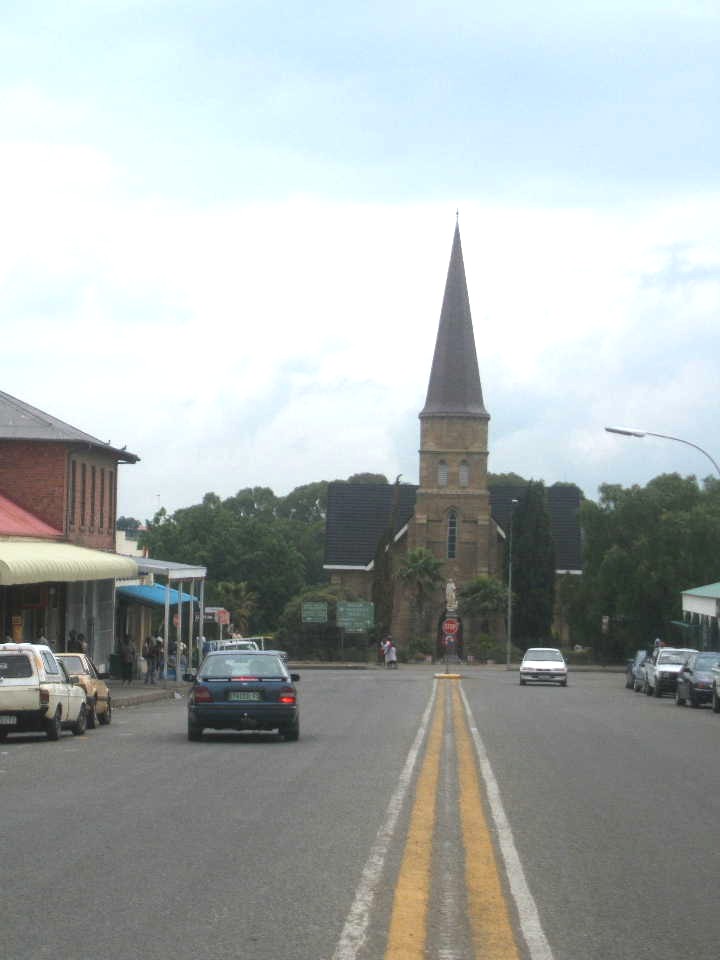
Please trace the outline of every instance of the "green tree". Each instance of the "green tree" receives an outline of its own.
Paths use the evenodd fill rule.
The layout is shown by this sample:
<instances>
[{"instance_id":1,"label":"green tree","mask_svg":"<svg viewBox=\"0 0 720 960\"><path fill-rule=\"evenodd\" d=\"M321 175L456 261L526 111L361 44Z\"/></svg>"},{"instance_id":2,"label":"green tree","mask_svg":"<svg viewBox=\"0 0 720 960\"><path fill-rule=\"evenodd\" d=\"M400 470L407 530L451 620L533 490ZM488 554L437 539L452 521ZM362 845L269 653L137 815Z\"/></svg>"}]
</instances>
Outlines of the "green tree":
<instances>
[{"instance_id":1,"label":"green tree","mask_svg":"<svg viewBox=\"0 0 720 960\"><path fill-rule=\"evenodd\" d=\"M414 633L417 639L427 639L423 636L417 636L427 632L426 614L428 610L428 602L433 594L436 593L443 580L441 571L442 563L428 550L422 547L410 549L400 561L396 574L397 579L408 588L412 596L415 625Z\"/></svg>"},{"instance_id":2,"label":"green tree","mask_svg":"<svg viewBox=\"0 0 720 960\"><path fill-rule=\"evenodd\" d=\"M469 616L484 621L495 615L503 613L507 608L507 587L498 579L492 576L481 575L470 581L460 588L458 597L459 603L459 611L462 616Z\"/></svg>"},{"instance_id":3,"label":"green tree","mask_svg":"<svg viewBox=\"0 0 720 960\"><path fill-rule=\"evenodd\" d=\"M212 587L209 596L211 603L224 607L230 612L232 623L242 634L247 635L252 616L257 604L257 595L249 586L246 581L238 582L220 581Z\"/></svg>"},{"instance_id":4,"label":"green tree","mask_svg":"<svg viewBox=\"0 0 720 960\"><path fill-rule=\"evenodd\" d=\"M555 565L554 552L549 515L546 503L545 488L542 481L530 481L523 496L515 508L512 523L512 579L514 599L513 634L519 641L531 645L545 641L550 637L554 611Z\"/></svg>"}]
</instances>

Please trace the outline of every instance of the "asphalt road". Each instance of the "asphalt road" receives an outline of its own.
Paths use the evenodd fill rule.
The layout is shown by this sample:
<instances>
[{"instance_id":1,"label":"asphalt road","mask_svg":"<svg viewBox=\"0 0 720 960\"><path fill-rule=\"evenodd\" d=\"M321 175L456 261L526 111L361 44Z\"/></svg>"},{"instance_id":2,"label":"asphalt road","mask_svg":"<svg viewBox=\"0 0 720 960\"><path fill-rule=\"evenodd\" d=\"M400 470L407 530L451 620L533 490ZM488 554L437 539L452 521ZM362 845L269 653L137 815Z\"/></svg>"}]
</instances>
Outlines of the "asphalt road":
<instances>
[{"instance_id":1,"label":"asphalt road","mask_svg":"<svg viewBox=\"0 0 720 960\"><path fill-rule=\"evenodd\" d=\"M186 741L184 702L166 701L116 711L112 725L76 738L66 732L58 744L28 734L0 744L0 888L2 892L1 956L6 960L93 956L117 960L224 960L228 958L331 960L352 956L342 942L371 859L377 868L372 896L363 900L369 919L356 960L384 958L406 856L405 839L413 824L429 752L424 740L393 830L385 829L433 691L433 672L424 666L395 671L306 671L300 683L302 728L299 743L285 743L270 735L212 734L199 744ZM718 936L717 887L720 870L720 805L720 717L625 691L621 674L572 674L569 687L520 687L514 674L478 668L466 673L461 685L492 767L517 851L554 960L605 960L713 954L709 938ZM425 956L469 960L475 956L462 865L471 862L457 811L461 789L451 775L461 750L452 726L454 704L438 697L434 715L445 710L446 724L438 733L437 794ZM503 875L502 883L521 958L529 956L519 925L521 921ZM371 857L384 828L387 842L381 859Z\"/></svg>"}]
</instances>

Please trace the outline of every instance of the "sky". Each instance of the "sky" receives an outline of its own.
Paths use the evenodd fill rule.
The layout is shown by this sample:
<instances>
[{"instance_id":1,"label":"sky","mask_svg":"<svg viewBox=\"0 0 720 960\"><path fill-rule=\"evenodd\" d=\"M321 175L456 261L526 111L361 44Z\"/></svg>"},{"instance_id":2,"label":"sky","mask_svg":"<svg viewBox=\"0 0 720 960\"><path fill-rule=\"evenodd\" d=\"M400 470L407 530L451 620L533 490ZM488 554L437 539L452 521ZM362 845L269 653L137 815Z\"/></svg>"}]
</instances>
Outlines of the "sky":
<instances>
[{"instance_id":1,"label":"sky","mask_svg":"<svg viewBox=\"0 0 720 960\"><path fill-rule=\"evenodd\" d=\"M143 518L199 502L209 490L225 498L247 486L267 486L282 496L301 484L370 471L418 482L419 411L424 404L456 215L459 219L484 399L490 415L489 470L577 484L593 499L601 483L642 484L664 471L707 477L713 466L700 452L671 441L611 436L604 426L627 427L689 439L720 462L720 122L720 5L714 0L552 2L421 0L355 4L235 0L3 0L0 17L0 389L142 458L120 470L118 513Z\"/></svg>"}]
</instances>

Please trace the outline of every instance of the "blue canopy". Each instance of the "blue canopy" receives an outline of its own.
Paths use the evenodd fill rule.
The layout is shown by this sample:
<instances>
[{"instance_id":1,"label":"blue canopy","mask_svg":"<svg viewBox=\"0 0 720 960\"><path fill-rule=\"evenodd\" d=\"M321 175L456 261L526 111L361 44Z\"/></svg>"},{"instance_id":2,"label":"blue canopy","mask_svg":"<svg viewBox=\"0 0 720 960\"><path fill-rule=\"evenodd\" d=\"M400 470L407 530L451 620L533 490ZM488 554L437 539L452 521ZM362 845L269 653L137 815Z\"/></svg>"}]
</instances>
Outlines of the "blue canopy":
<instances>
[{"instance_id":1,"label":"blue canopy","mask_svg":"<svg viewBox=\"0 0 720 960\"><path fill-rule=\"evenodd\" d=\"M118 586L117 591L118 596L142 604L165 607L168 590L164 586L155 584L150 586L138 585ZM177 606L178 602L187 603L198 603L197 599L190 594L184 592L180 594L177 590L170 588L169 593L171 606Z\"/></svg>"}]
</instances>

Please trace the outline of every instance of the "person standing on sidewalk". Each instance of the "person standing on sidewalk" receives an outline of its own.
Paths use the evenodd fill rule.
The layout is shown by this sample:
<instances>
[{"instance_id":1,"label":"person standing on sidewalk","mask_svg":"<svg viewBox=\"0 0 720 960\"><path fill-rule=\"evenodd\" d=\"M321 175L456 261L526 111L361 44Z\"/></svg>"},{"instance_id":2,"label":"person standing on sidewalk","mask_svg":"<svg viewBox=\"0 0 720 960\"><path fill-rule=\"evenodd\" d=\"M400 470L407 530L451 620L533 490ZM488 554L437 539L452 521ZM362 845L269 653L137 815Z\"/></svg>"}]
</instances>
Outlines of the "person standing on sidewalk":
<instances>
[{"instance_id":1,"label":"person standing on sidewalk","mask_svg":"<svg viewBox=\"0 0 720 960\"><path fill-rule=\"evenodd\" d=\"M155 684L156 652L155 644L151 636L147 636L144 642L142 650L142 654L146 662L147 668L145 679L145 684Z\"/></svg>"},{"instance_id":2,"label":"person standing on sidewalk","mask_svg":"<svg viewBox=\"0 0 720 960\"><path fill-rule=\"evenodd\" d=\"M122 665L122 685L131 685L133 677L133 672L135 657L135 652L134 647L130 639L129 635L125 634L120 649L120 653Z\"/></svg>"}]
</instances>

